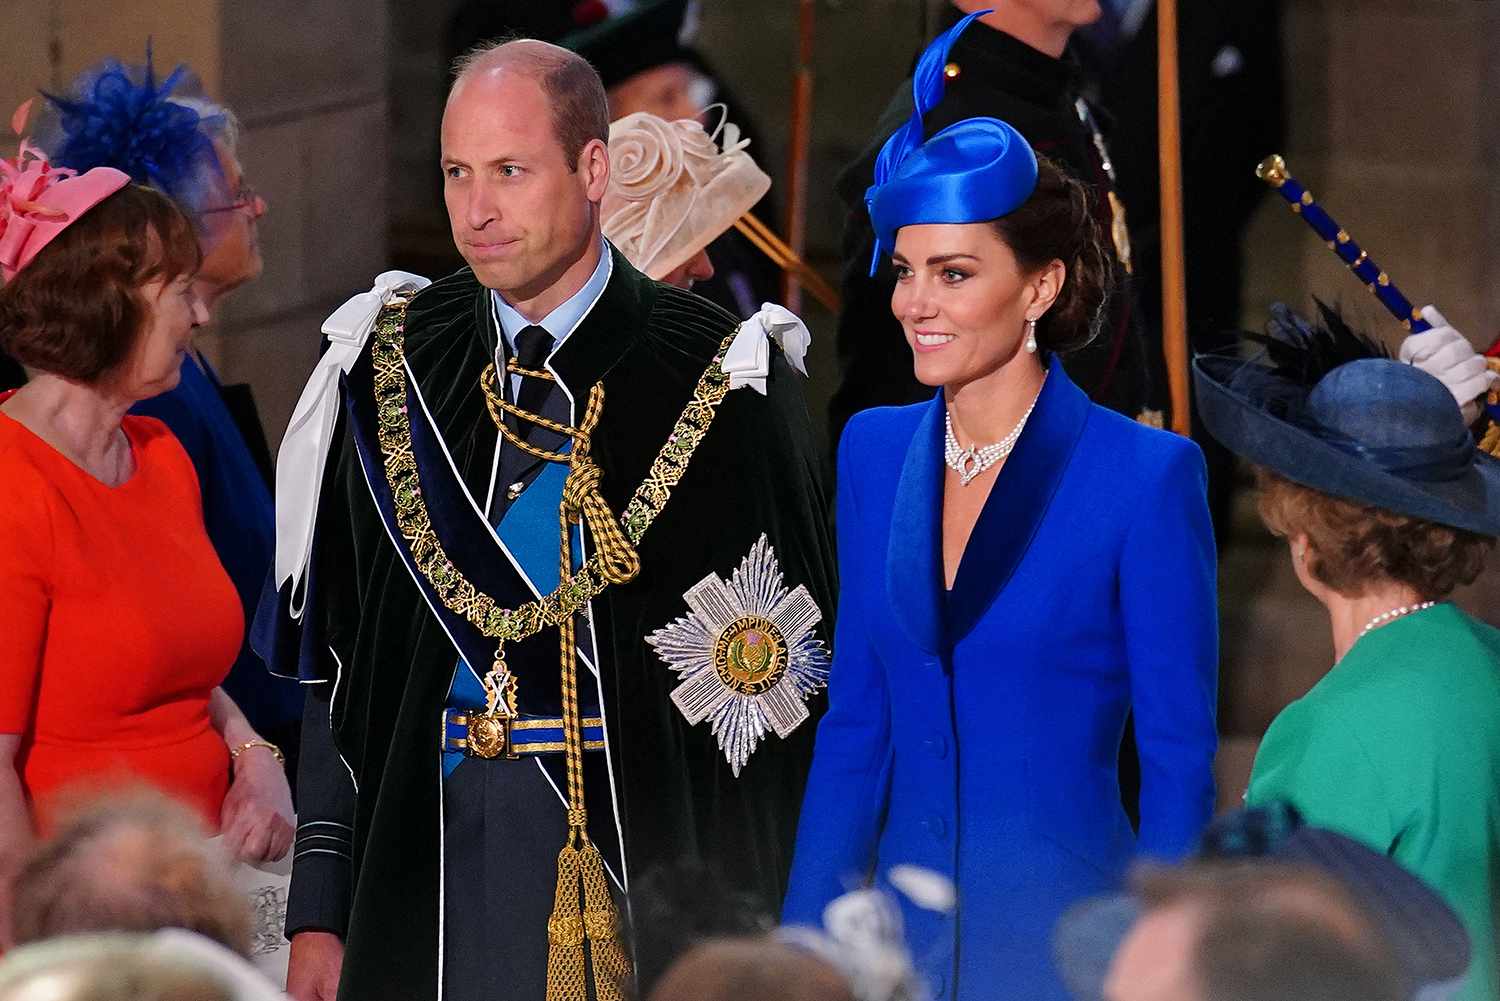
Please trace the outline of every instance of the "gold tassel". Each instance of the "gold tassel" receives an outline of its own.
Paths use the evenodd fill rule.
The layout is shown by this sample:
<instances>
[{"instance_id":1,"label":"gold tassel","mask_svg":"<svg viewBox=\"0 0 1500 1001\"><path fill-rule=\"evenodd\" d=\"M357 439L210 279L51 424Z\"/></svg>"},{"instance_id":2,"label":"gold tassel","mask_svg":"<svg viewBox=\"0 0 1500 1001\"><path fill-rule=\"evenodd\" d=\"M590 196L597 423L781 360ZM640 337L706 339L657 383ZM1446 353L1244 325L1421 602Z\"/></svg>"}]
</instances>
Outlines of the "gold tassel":
<instances>
[{"instance_id":1,"label":"gold tassel","mask_svg":"<svg viewBox=\"0 0 1500 1001\"><path fill-rule=\"evenodd\" d=\"M554 910L548 922L549 955L548 959L546 1001L587 1001L587 974L584 949L585 931L584 917L580 909L580 854L571 837L558 856L558 874Z\"/></svg>"},{"instance_id":2,"label":"gold tassel","mask_svg":"<svg viewBox=\"0 0 1500 1001\"><path fill-rule=\"evenodd\" d=\"M590 841L585 841L579 853L583 894L583 929L588 940L593 980L598 1001L623 1001L632 967L620 941L620 919L610 891L599 851Z\"/></svg>"},{"instance_id":3,"label":"gold tassel","mask_svg":"<svg viewBox=\"0 0 1500 1001\"><path fill-rule=\"evenodd\" d=\"M597 1001L624 1001L632 967L621 943L619 915L609 890L601 855L588 836L583 779L583 743L579 716L575 624L572 614L559 621L561 693L568 794L568 841L559 856L555 909L549 924L548 1001L586 1001L591 980ZM574 443L560 509L559 591L569 588L573 573L571 539L573 522L582 517L604 556L604 575L612 584L630 580L639 570L639 559L599 492L601 472L590 456L590 436L603 405L603 385L594 385L582 425L573 433ZM589 944L587 965L585 959L584 940Z\"/></svg>"}]
</instances>

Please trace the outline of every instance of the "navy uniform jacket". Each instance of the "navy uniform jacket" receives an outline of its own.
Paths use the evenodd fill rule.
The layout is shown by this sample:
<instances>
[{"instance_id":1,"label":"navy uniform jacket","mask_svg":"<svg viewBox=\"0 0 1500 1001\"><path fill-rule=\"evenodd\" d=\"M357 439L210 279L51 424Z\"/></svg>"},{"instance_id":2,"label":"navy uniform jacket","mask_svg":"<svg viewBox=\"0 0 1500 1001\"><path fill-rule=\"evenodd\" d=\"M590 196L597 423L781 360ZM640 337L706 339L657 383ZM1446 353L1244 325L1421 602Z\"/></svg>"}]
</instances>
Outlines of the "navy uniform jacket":
<instances>
[{"instance_id":1,"label":"navy uniform jacket","mask_svg":"<svg viewBox=\"0 0 1500 1001\"><path fill-rule=\"evenodd\" d=\"M839 455L838 518L841 591L828 712L819 727L784 920L816 923L828 899L903 862L936 870L957 883L958 912L947 916L905 906L910 949L941 999L1066 998L1051 968L1050 934L1061 911L1082 897L1113 889L1136 852L1172 859L1190 850L1212 813L1217 663L1215 552L1205 503L1202 455L1191 441L1147 428L1091 403L1054 360L1035 411L993 487L963 556L953 592L944 594L941 564L944 404L941 395L929 403L868 411L850 421ZM1116 764L1127 714L1134 710L1142 777L1139 841L1120 803Z\"/></svg>"},{"instance_id":2,"label":"navy uniform jacket","mask_svg":"<svg viewBox=\"0 0 1500 1001\"><path fill-rule=\"evenodd\" d=\"M454 622L438 617L391 541L357 453L355 425L369 409L369 345L343 381L345 408L321 492L306 608L299 629L284 628L288 594L270 594L257 623L258 650L311 683L287 932L322 928L344 936L347 949L339 996L360 1001L414 1001L438 996L440 949L440 725L458 654ZM767 733L737 778L705 722L690 726L670 697L679 680L645 640L689 611L683 594L710 574L728 579L764 533L774 550L786 588L804 585L824 615L818 634L830 629L835 571L820 460L797 378L775 348L765 397L748 388L731 390L671 499L640 544L640 575L593 600L589 616L598 663L598 680L580 667L581 694L603 704L610 782L589 784L590 829L621 834L608 865L632 883L655 866L695 857L717 862L731 888L772 909L783 893L816 721L825 703L821 692L808 701L810 717L783 739ZM593 308L548 361L580 411L589 387L602 380L607 394L591 452L603 470L602 492L615 515L622 512L736 318L698 297L648 280L615 251L612 276ZM405 360L444 447L436 462L451 467L479 508L490 500L498 438L478 382L498 346L489 291L466 268L416 294L405 312ZM445 548L458 567L492 595L507 595L512 563L497 553L484 517L461 496L438 497L427 467L421 485ZM551 649L550 672L521 682L522 713L558 715L556 631L546 630L527 641ZM488 852L500 864L555 870L556 858L517 858L496 844ZM452 545L461 527L477 545Z\"/></svg>"}]
</instances>

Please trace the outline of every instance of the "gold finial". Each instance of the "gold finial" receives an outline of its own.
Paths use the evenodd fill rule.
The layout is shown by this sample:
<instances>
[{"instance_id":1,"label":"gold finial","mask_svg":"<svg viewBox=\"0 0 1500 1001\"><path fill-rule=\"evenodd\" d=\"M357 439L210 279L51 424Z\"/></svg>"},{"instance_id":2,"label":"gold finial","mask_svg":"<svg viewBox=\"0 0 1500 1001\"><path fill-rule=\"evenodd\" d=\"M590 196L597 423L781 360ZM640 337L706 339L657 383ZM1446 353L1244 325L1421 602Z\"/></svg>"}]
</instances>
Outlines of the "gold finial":
<instances>
[{"instance_id":1,"label":"gold finial","mask_svg":"<svg viewBox=\"0 0 1500 1001\"><path fill-rule=\"evenodd\" d=\"M1290 176L1284 159L1279 154L1273 154L1262 161L1256 168L1256 177L1275 187L1280 187Z\"/></svg>"}]
</instances>

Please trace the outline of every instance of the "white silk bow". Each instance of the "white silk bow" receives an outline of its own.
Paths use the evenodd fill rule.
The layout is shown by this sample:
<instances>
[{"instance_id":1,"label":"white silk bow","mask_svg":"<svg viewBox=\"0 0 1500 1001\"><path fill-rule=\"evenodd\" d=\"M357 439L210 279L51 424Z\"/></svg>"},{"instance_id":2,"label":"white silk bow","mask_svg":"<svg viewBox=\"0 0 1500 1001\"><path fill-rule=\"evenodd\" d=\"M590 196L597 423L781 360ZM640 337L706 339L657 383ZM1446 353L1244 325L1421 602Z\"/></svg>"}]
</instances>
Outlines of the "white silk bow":
<instances>
[{"instance_id":1,"label":"white silk bow","mask_svg":"<svg viewBox=\"0 0 1500 1001\"><path fill-rule=\"evenodd\" d=\"M290 580L293 585L291 615L300 618L303 602L297 592L310 561L319 496L339 406L338 378L349 371L359 357L381 309L399 293L418 291L431 283L424 277L401 271L387 271L376 278L371 290L351 297L325 320L321 330L330 343L315 367L295 407L277 456L275 504L276 534L275 577L278 590Z\"/></svg>"},{"instance_id":2,"label":"white silk bow","mask_svg":"<svg viewBox=\"0 0 1500 1001\"><path fill-rule=\"evenodd\" d=\"M782 306L763 302L761 309L740 325L738 333L725 355L721 367L730 378L730 389L749 386L765 396L765 384L770 368L769 340L774 338L793 367L806 377L804 357L811 341L810 331L797 316Z\"/></svg>"}]
</instances>

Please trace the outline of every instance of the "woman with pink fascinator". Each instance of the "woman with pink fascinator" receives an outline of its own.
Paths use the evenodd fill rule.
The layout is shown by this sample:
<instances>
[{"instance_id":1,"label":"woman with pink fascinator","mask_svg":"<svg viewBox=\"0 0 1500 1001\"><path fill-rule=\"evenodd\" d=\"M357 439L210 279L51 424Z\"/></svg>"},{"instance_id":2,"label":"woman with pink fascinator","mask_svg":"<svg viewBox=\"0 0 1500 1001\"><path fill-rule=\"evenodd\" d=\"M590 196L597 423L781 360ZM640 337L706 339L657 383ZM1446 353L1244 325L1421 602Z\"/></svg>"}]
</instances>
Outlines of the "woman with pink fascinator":
<instances>
[{"instance_id":1,"label":"woman with pink fascinator","mask_svg":"<svg viewBox=\"0 0 1500 1001\"><path fill-rule=\"evenodd\" d=\"M237 595L205 532L197 477L183 448L159 420L127 414L136 402L173 388L193 333L207 315L193 285L202 260L194 227L169 199L112 168L60 170L24 140L16 160L0 162L0 347L28 370L26 386L0 395L0 478L8 488L0 513L0 819L0 888L39 831L46 831L69 797L124 783L151 783L193 807L238 857L252 861L282 857L291 845L292 809L279 751L259 736L219 687L239 649L244 623ZM0 889L0 945L8 938L8 892ZM25 108L12 124L20 133Z\"/></svg>"}]
</instances>

